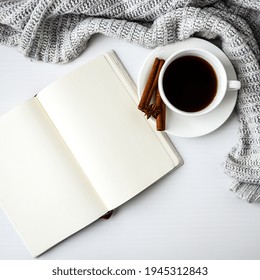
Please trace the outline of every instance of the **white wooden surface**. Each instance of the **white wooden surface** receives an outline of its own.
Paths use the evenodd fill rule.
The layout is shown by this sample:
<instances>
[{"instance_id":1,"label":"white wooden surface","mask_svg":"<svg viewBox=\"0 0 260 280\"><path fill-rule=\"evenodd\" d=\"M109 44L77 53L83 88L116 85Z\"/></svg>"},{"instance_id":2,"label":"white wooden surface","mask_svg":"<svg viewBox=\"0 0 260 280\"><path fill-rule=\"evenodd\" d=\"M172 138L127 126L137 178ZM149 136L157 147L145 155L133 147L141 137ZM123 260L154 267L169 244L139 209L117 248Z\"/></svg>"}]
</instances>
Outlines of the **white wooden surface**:
<instances>
[{"instance_id":1,"label":"white wooden surface","mask_svg":"<svg viewBox=\"0 0 260 280\"><path fill-rule=\"evenodd\" d=\"M237 116L234 112L229 119L217 130L206 136L191 139L169 136L183 157L185 164L175 172L164 178L153 186L115 211L114 215L108 221L100 220L67 239L38 258L42 259L194 259L260 259L260 203L251 205L237 198L229 189L231 179L224 174L222 165L226 155L238 140L237 132L238 128ZM65 65L56 65L39 62L33 62L19 54L16 48L0 46L0 115L21 102L32 97L40 90L51 82L74 69L89 60L111 49L115 50L123 62L135 82L137 82L139 70L145 58L151 50L135 45L96 34L90 41L86 50L77 60ZM0 208L0 259L32 259L25 246L3 211Z\"/></svg>"}]
</instances>

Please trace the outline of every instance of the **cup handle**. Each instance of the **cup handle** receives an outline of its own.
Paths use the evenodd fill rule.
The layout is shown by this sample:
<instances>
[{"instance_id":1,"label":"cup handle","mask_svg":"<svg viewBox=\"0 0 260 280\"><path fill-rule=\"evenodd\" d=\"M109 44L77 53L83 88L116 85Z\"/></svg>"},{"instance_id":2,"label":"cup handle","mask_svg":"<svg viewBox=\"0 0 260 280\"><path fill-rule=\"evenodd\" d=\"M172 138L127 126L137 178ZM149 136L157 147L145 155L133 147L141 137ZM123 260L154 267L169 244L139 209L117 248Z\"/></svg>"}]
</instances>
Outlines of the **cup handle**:
<instances>
[{"instance_id":1,"label":"cup handle","mask_svg":"<svg viewBox=\"0 0 260 280\"><path fill-rule=\"evenodd\" d=\"M227 91L232 91L239 90L241 88L241 84L240 81L236 80L230 80L228 81L227 82Z\"/></svg>"}]
</instances>

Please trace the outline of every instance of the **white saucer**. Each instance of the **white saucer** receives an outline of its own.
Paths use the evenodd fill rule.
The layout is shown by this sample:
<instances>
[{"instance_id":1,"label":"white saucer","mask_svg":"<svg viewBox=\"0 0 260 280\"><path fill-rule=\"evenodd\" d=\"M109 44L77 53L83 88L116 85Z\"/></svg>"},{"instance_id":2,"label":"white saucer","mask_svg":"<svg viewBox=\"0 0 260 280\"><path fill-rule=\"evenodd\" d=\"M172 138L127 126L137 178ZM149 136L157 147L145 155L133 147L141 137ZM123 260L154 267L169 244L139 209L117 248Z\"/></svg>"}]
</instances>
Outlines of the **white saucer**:
<instances>
[{"instance_id":1,"label":"white saucer","mask_svg":"<svg viewBox=\"0 0 260 280\"><path fill-rule=\"evenodd\" d=\"M166 128L165 132L175 136L186 137L195 137L207 134L219 128L228 118L231 114L235 106L237 98L237 91L233 91L226 94L221 104L215 109L206 115L190 117L191 116L185 116L172 112L167 107L166 116ZM176 51L183 50L189 48L201 48L209 51L216 55L224 65L229 80L236 80L237 78L236 73L231 63L225 54L215 45L205 40L196 38L191 38L184 41L161 47L154 49L148 56L142 66L139 74L138 83L138 96L141 96L154 60L156 57L166 59ZM152 117L151 121L155 122Z\"/></svg>"}]
</instances>

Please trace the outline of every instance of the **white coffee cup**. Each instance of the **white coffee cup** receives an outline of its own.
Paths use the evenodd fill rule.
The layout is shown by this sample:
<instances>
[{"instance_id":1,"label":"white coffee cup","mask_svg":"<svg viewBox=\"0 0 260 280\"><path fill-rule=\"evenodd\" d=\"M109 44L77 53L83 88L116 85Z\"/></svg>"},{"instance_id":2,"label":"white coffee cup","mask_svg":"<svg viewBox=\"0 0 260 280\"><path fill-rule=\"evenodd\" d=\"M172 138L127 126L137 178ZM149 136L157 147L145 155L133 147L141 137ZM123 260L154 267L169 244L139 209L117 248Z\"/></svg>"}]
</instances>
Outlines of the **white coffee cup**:
<instances>
[{"instance_id":1,"label":"white coffee cup","mask_svg":"<svg viewBox=\"0 0 260 280\"><path fill-rule=\"evenodd\" d=\"M193 48L194 49L183 50L176 52L169 57L165 62L160 72L158 83L159 91L162 99L167 107L171 110L177 113L188 116L195 116L204 114L208 113L214 109L220 104L224 97L227 92L232 91L239 90L241 86L240 82L237 80L228 80L226 71L223 65L219 59L213 54L203 49ZM217 82L215 97L213 99L207 106L200 110L192 112L182 110L174 106L168 99L165 93L163 84L163 80L165 72L171 63L175 60L184 56L195 56L200 58L204 60L209 63L214 70Z\"/></svg>"}]
</instances>

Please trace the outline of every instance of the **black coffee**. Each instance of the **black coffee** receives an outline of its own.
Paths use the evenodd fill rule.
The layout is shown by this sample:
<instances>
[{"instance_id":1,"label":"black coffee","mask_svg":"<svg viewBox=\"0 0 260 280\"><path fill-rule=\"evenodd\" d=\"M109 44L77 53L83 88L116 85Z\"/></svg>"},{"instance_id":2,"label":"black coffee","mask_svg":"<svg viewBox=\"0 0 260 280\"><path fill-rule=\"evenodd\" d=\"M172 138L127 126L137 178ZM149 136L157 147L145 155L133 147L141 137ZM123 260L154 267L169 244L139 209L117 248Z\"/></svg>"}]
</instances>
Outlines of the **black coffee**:
<instances>
[{"instance_id":1,"label":"black coffee","mask_svg":"<svg viewBox=\"0 0 260 280\"><path fill-rule=\"evenodd\" d=\"M189 55L191 56L185 56L178 58L169 64L165 72L163 79L163 88L166 96L170 103L177 108L183 111L190 112L194 112L199 111L203 109L209 105L215 97L217 89L217 78L214 70L210 64L202 58L195 56Z\"/></svg>"}]
</instances>

